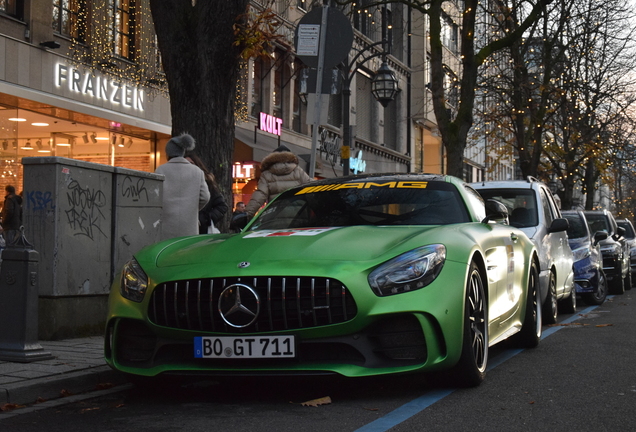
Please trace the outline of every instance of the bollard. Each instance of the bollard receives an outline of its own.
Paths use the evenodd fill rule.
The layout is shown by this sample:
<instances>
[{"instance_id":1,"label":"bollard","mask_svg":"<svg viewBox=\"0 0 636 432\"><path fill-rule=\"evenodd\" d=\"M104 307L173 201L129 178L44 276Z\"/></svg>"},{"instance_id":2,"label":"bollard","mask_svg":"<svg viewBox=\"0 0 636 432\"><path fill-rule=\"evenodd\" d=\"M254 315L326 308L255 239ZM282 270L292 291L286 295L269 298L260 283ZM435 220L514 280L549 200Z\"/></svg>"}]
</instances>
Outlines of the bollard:
<instances>
[{"instance_id":1,"label":"bollard","mask_svg":"<svg viewBox=\"0 0 636 432\"><path fill-rule=\"evenodd\" d=\"M24 363L50 359L54 358L51 353L43 350L38 340L38 254L24 236L24 228L22 227L12 244L7 243L6 247L2 252L2 260L0 266L0 360Z\"/></svg>"}]
</instances>

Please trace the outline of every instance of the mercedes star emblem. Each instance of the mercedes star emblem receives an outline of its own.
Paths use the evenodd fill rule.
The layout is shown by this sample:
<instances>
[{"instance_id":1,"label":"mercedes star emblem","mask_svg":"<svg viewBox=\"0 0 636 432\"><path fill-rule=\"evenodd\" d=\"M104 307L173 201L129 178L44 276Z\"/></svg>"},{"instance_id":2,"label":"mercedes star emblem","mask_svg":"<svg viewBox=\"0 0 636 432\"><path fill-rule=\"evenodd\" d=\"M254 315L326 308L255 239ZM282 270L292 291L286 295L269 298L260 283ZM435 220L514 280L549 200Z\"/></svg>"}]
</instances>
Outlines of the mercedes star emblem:
<instances>
[{"instance_id":1,"label":"mercedes star emblem","mask_svg":"<svg viewBox=\"0 0 636 432\"><path fill-rule=\"evenodd\" d=\"M229 325L235 328L243 328L249 326L257 319L260 309L260 301L258 295L254 289L244 284L237 283L228 286L221 292L218 303L218 310L223 320Z\"/></svg>"}]
</instances>

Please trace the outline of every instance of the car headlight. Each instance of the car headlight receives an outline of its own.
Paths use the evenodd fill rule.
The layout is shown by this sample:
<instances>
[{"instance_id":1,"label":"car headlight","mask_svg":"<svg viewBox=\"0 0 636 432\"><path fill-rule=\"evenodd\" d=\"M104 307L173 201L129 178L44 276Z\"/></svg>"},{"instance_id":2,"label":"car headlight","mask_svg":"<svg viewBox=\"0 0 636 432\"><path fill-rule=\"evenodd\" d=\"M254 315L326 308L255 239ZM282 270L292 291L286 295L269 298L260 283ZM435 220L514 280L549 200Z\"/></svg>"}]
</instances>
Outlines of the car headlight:
<instances>
[{"instance_id":1,"label":"car headlight","mask_svg":"<svg viewBox=\"0 0 636 432\"><path fill-rule=\"evenodd\" d=\"M147 276L135 258L133 258L125 264L122 272L120 288L121 295L125 298L136 302L140 302L143 300L148 284L148 280Z\"/></svg>"},{"instance_id":2,"label":"car headlight","mask_svg":"<svg viewBox=\"0 0 636 432\"><path fill-rule=\"evenodd\" d=\"M584 259L590 256L590 249L587 245L582 247L578 248L572 250L573 256L573 260L576 262Z\"/></svg>"},{"instance_id":3,"label":"car headlight","mask_svg":"<svg viewBox=\"0 0 636 432\"><path fill-rule=\"evenodd\" d=\"M383 296L392 295L415 290L422 288L430 284L439 274L445 262L446 251L445 246L439 244L435 244L418 248L403 254L381 265L370 273L368 277L369 284L378 296Z\"/></svg>"}]
</instances>

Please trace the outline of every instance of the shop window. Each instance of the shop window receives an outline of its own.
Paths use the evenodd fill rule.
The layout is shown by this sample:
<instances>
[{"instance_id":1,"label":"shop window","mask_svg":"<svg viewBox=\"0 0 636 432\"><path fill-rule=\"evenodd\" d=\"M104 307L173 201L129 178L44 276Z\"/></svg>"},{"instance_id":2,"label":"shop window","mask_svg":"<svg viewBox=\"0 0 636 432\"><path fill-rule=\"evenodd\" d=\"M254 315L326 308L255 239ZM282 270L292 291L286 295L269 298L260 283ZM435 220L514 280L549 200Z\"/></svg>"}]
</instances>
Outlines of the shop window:
<instances>
[{"instance_id":1,"label":"shop window","mask_svg":"<svg viewBox=\"0 0 636 432\"><path fill-rule=\"evenodd\" d=\"M21 20L23 19L23 14L24 4L23 0L0 0L0 13L8 15Z\"/></svg>"},{"instance_id":2,"label":"shop window","mask_svg":"<svg viewBox=\"0 0 636 432\"><path fill-rule=\"evenodd\" d=\"M81 43L86 42L87 26L87 9L86 0L53 0L53 9L52 26L55 32L59 34L76 40Z\"/></svg>"},{"instance_id":3,"label":"shop window","mask_svg":"<svg viewBox=\"0 0 636 432\"><path fill-rule=\"evenodd\" d=\"M110 26L109 33L109 37L113 46L113 51L114 55L130 60L134 60L135 42L135 0L109 0L109 6L108 10Z\"/></svg>"}]
</instances>

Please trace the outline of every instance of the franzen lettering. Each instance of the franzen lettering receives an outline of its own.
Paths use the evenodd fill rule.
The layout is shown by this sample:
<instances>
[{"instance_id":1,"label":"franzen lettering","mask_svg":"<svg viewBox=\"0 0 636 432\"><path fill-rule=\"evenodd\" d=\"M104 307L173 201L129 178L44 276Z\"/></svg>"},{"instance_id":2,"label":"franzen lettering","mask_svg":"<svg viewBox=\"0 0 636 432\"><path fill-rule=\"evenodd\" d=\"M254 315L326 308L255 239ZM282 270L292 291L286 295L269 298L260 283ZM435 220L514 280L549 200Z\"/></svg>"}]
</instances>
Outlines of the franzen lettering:
<instances>
[{"instance_id":1,"label":"franzen lettering","mask_svg":"<svg viewBox=\"0 0 636 432\"><path fill-rule=\"evenodd\" d=\"M306 187L297 192L296 195L329 191L334 190L353 188L354 189L390 188L410 188L423 189L427 187L427 182L394 181L391 181L384 183L367 182L361 183L354 183L334 184L318 186L312 186Z\"/></svg>"},{"instance_id":2,"label":"franzen lettering","mask_svg":"<svg viewBox=\"0 0 636 432\"><path fill-rule=\"evenodd\" d=\"M144 111L144 94L143 90L137 87L131 86L117 80L98 75L94 72L83 72L78 69L72 68L62 63L58 63L55 70L55 85L60 88L67 87L70 91L101 100L106 100L113 104L119 105L139 111Z\"/></svg>"}]
</instances>

